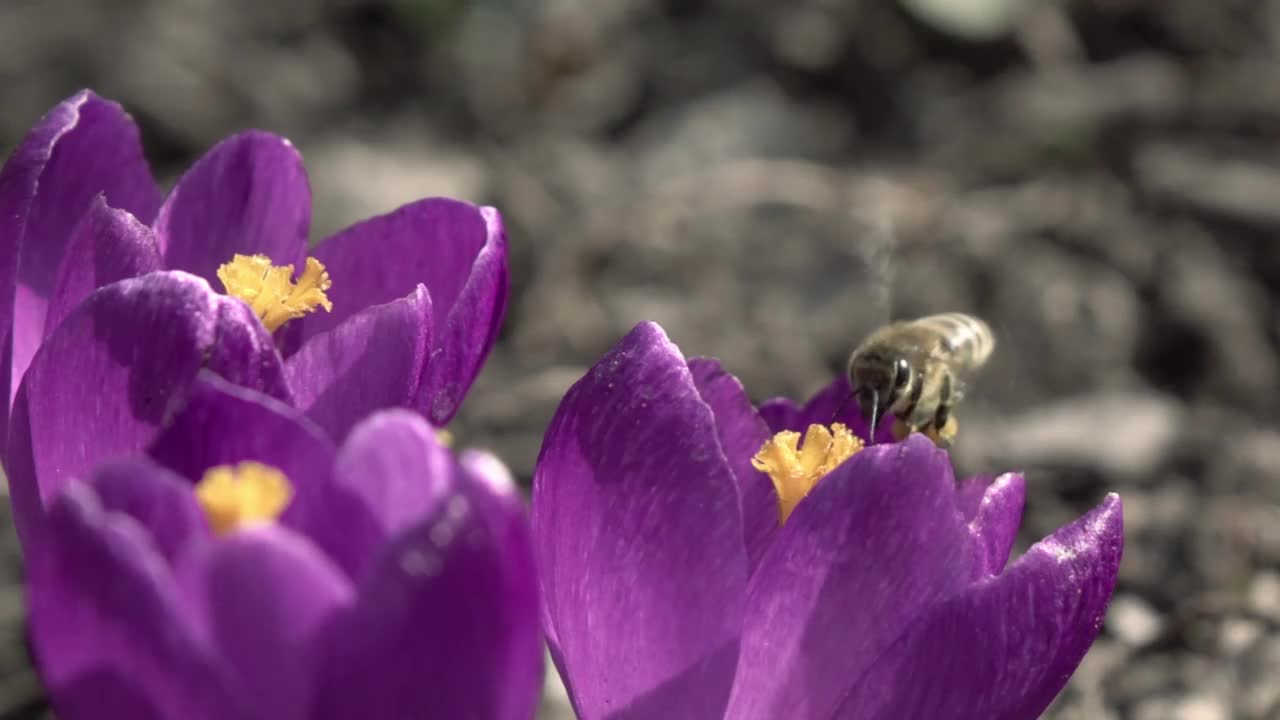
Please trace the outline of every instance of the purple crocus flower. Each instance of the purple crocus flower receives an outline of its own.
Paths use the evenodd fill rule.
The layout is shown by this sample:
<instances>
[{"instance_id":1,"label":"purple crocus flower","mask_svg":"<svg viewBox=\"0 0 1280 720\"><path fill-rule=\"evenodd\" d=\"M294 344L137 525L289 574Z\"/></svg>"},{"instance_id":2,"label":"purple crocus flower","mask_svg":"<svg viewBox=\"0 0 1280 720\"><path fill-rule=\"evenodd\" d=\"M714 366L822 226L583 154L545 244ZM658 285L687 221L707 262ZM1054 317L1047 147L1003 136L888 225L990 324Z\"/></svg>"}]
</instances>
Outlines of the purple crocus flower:
<instances>
[{"instance_id":1,"label":"purple crocus flower","mask_svg":"<svg viewBox=\"0 0 1280 720\"><path fill-rule=\"evenodd\" d=\"M841 374L801 405L786 397L771 398L758 407L758 414L768 427L770 433L785 431L803 432L812 424L827 425L837 422L846 425L853 434L862 439L867 440L868 420L862 416L856 402L851 402L852 390L847 375ZM894 417L886 416L881 422L875 437L875 443L889 443L894 441L893 432Z\"/></svg>"},{"instance_id":2,"label":"purple crocus flower","mask_svg":"<svg viewBox=\"0 0 1280 720\"><path fill-rule=\"evenodd\" d=\"M951 720L1032 720L1053 700L1096 637L1115 584L1122 547L1121 503L1114 495L1080 519L1047 537L1006 568L1026 492L1020 474L955 481L948 455L921 436L865 447L841 426L811 431L797 453L794 435L774 436L737 381L710 359L686 360L656 324L639 325L569 390L550 426L535 470L532 521L546 633L554 660L581 719L731 718L735 720L947 718ZM766 413L781 426L798 422L805 411L774 402ZM817 482L787 508L788 477Z\"/></svg>"},{"instance_id":3,"label":"purple crocus flower","mask_svg":"<svg viewBox=\"0 0 1280 720\"><path fill-rule=\"evenodd\" d=\"M112 461L65 486L49 507L46 542L28 556L30 631L39 669L58 715L69 720L309 720L408 717L526 719L532 716L541 685L542 655L532 554L522 504L506 470L492 455L472 451L453 456L422 416L403 410L382 410L358 424L339 448L294 408L205 372L194 380L183 407L142 456Z\"/></svg>"},{"instance_id":4,"label":"purple crocus flower","mask_svg":"<svg viewBox=\"0 0 1280 720\"><path fill-rule=\"evenodd\" d=\"M41 344L93 290L115 281L162 269L186 271L223 290L219 269L238 255L263 255L276 266L302 267L307 251L312 196L300 155L286 139L257 130L234 135L215 146L180 178L167 197L162 195L143 156L136 126L120 106L84 90L55 107L27 134L0 172L0 329L6 370L0 377L11 399ZM322 241L313 254L331 277L331 310L299 318L280 331L289 380L297 403L328 429L344 431L370 410L400 403L420 410L439 426L452 418L496 336L505 308L507 290L506 241L497 211L439 197L410 203L389 214L361 222ZM339 377L344 398L332 396Z\"/></svg>"},{"instance_id":5,"label":"purple crocus flower","mask_svg":"<svg viewBox=\"0 0 1280 720\"><path fill-rule=\"evenodd\" d=\"M0 433L20 534L29 543L41 509L66 480L113 456L138 450L160 426L171 403L202 366L299 408L338 441L372 410L411 407L439 426L451 420L496 339L508 293L505 235L498 211L448 199L425 199L355 225L326 239L306 258L311 198L301 159L288 140L257 130L236 135L213 147L162 197L142 154L137 128L120 107L85 90L57 106L30 131L0 171L0 384L8 401L0 405ZM224 284L237 290L237 300L222 293ZM301 268L295 287L291 267Z\"/></svg>"}]
</instances>

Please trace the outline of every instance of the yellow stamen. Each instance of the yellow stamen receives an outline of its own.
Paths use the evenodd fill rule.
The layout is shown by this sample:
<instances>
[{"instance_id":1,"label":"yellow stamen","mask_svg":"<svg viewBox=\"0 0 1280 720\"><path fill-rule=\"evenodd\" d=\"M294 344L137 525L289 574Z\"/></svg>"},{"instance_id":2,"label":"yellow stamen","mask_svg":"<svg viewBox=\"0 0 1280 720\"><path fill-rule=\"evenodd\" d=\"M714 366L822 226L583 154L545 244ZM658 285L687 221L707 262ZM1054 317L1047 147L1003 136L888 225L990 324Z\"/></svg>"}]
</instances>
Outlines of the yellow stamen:
<instances>
[{"instance_id":1,"label":"yellow stamen","mask_svg":"<svg viewBox=\"0 0 1280 720\"><path fill-rule=\"evenodd\" d=\"M307 258L305 268L296 284L292 281L293 265L274 266L266 255L246 255L236 254L231 261L219 267L217 274L228 294L246 302L262 321L268 331L273 332L289 320L299 318L319 307L331 312L332 305L325 293L331 286L331 280L323 264L314 258Z\"/></svg>"},{"instance_id":2,"label":"yellow stamen","mask_svg":"<svg viewBox=\"0 0 1280 720\"><path fill-rule=\"evenodd\" d=\"M769 475L779 498L780 524L785 523L794 508L822 478L863 447L863 442L842 424L836 423L830 427L814 424L809 426L802 445L798 445L800 434L793 431L779 432L766 442L751 460L756 469Z\"/></svg>"},{"instance_id":3,"label":"yellow stamen","mask_svg":"<svg viewBox=\"0 0 1280 720\"><path fill-rule=\"evenodd\" d=\"M246 526L274 521L290 503L293 491L285 475L275 468L247 460L235 466L220 466L209 469L195 488L196 498L206 513L211 527L216 534L222 535Z\"/></svg>"}]
</instances>

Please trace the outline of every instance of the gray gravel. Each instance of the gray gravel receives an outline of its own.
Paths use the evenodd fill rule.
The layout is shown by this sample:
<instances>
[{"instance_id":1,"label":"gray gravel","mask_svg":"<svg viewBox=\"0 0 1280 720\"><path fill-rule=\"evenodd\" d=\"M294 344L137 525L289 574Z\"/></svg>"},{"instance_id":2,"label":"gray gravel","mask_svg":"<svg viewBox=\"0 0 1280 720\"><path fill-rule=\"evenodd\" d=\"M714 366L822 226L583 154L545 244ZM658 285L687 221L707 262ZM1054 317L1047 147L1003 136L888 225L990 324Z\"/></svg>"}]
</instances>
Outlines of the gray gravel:
<instances>
[{"instance_id":1,"label":"gray gravel","mask_svg":"<svg viewBox=\"0 0 1280 720\"><path fill-rule=\"evenodd\" d=\"M1074 0L1003 38L977 43L950 38L909 17L889 0L501 2L283 2L191 0L0 1L0 148L8 148L44 110L84 85L123 101L140 120L150 156L169 180L215 139L250 125L287 134L307 157L317 198L316 236L423 194L451 194L500 206L512 235L515 294L504 334L454 429L465 443L492 446L527 481L544 428L561 394L586 366L638 320L658 319L688 355L717 355L758 398L807 394L826 382L862 333L888 317L961 309L987 316L1000 334L1000 349L964 408L956 463L966 471L1026 470L1030 483L1023 547L1117 490L1125 501L1127 545L1120 583L1103 635L1047 718L1212 720L1280 718L1280 411L1276 402L1280 234L1280 0ZM22 644L18 556L10 534L0 560L0 715L39 718L38 692ZM568 717L562 692L550 689L544 718Z\"/></svg>"}]
</instances>

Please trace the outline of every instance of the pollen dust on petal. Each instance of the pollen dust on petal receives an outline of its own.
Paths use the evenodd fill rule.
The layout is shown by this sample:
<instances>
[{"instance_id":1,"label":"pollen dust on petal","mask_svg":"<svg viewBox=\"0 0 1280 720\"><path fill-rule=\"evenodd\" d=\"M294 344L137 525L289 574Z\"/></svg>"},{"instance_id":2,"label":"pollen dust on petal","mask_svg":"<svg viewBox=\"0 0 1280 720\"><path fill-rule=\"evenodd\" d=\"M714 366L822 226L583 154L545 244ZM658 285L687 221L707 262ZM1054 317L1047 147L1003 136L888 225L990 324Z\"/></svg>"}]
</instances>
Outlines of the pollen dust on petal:
<instances>
[{"instance_id":1,"label":"pollen dust on petal","mask_svg":"<svg viewBox=\"0 0 1280 720\"><path fill-rule=\"evenodd\" d=\"M751 460L753 466L770 477L778 496L780 517L780 524L785 523L796 506L816 485L820 480L863 447L863 442L842 424L836 423L829 428L818 424L810 425L801 444L799 432L790 431L779 432L766 442Z\"/></svg>"},{"instance_id":2,"label":"pollen dust on petal","mask_svg":"<svg viewBox=\"0 0 1280 720\"><path fill-rule=\"evenodd\" d=\"M331 312L333 306L326 294L332 283L324 265L314 258L307 258L303 273L296 283L292 279L294 270L293 265L274 266L268 256L236 254L231 261L219 267L217 274L227 293L246 302L262 322L268 331L273 332L290 320L299 318L319 307Z\"/></svg>"}]
</instances>

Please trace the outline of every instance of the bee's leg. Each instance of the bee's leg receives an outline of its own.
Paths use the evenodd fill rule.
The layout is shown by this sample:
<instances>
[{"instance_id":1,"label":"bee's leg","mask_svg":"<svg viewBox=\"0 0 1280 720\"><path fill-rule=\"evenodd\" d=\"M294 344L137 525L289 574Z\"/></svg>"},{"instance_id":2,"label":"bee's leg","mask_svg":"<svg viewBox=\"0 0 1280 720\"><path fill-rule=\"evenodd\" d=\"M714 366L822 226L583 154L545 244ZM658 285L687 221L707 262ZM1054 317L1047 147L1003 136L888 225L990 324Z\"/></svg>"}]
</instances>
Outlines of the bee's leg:
<instances>
[{"instance_id":1,"label":"bee's leg","mask_svg":"<svg viewBox=\"0 0 1280 720\"><path fill-rule=\"evenodd\" d=\"M944 424L940 427L932 423L916 428L912 427L900 419L896 419L893 428L895 441L900 441L904 439L912 432L921 432L939 447L945 449L951 446L957 433L958 425L954 416L947 416Z\"/></svg>"},{"instance_id":2,"label":"bee's leg","mask_svg":"<svg viewBox=\"0 0 1280 720\"><path fill-rule=\"evenodd\" d=\"M947 426L952 408L953 399L953 388L952 377L949 372L943 372L941 380L941 385L939 391L939 402L933 419L930 424L933 428L940 429Z\"/></svg>"},{"instance_id":3,"label":"bee's leg","mask_svg":"<svg viewBox=\"0 0 1280 720\"><path fill-rule=\"evenodd\" d=\"M945 448L950 447L956 435L958 428L957 422L951 414L953 398L953 386L950 372L942 374L941 385L939 395L940 401L934 416L924 432L940 447Z\"/></svg>"},{"instance_id":4,"label":"bee's leg","mask_svg":"<svg viewBox=\"0 0 1280 720\"><path fill-rule=\"evenodd\" d=\"M900 417L895 417L892 429L893 435L895 441L901 441L907 437L914 429Z\"/></svg>"},{"instance_id":5,"label":"bee's leg","mask_svg":"<svg viewBox=\"0 0 1280 720\"><path fill-rule=\"evenodd\" d=\"M946 449L950 447L953 443L958 431L958 424L954 416L949 416L946 421L941 427L931 424L923 430L924 434L930 438L939 448Z\"/></svg>"},{"instance_id":6,"label":"bee's leg","mask_svg":"<svg viewBox=\"0 0 1280 720\"><path fill-rule=\"evenodd\" d=\"M916 373L912 382L912 388L906 406L896 414L893 426L893 436L895 440L900 442L912 432L924 432L929 420L920 417L921 409L919 405L927 379L925 375Z\"/></svg>"}]
</instances>

